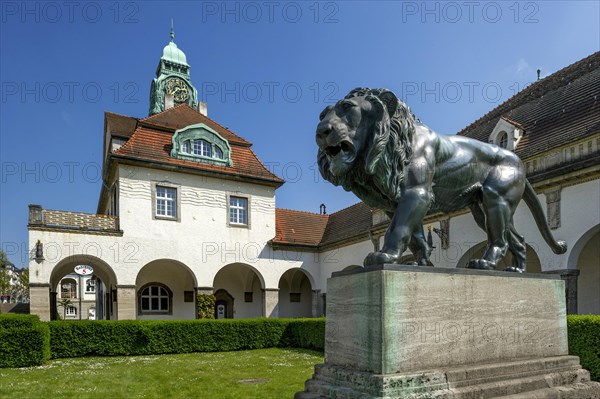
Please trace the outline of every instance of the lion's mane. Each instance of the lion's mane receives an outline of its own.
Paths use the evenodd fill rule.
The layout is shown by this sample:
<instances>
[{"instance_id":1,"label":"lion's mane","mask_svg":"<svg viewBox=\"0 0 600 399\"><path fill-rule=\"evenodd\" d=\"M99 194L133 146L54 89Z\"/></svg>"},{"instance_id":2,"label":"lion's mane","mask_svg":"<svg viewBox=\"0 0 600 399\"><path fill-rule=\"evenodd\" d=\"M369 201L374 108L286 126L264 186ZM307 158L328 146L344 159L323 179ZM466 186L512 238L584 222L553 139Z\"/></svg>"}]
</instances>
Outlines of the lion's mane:
<instances>
[{"instance_id":1,"label":"lion's mane","mask_svg":"<svg viewBox=\"0 0 600 399\"><path fill-rule=\"evenodd\" d=\"M386 201L398 201L401 196L401 190L406 165L410 162L412 155L412 140L415 130L415 123L418 121L406 104L396 98L393 93L385 89L376 89L358 88L351 91L345 98L363 97L372 103L375 115L363 115L363 123L371 123L367 119L371 117L375 118L370 129L366 132L369 136L363 149L355 149L360 152L351 170L343 176L335 176L331 174L327 157L324 151L318 150L318 163L322 177L336 185L340 185L347 191L352 191L371 206L378 205L368 203L373 194L373 186L377 189L380 199Z\"/></svg>"}]
</instances>

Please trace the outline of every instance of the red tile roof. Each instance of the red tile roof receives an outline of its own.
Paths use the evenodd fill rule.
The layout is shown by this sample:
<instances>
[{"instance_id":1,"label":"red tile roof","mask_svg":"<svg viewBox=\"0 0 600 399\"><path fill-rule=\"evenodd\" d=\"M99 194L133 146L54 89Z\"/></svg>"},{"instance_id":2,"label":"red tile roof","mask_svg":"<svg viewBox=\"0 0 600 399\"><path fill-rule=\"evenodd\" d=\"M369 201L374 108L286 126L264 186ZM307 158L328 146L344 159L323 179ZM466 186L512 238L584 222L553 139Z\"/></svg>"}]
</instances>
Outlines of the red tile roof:
<instances>
[{"instance_id":1,"label":"red tile roof","mask_svg":"<svg viewBox=\"0 0 600 399\"><path fill-rule=\"evenodd\" d=\"M298 245L317 246L321 241L330 215L325 215L299 211L277 208L276 211L276 237L272 240L276 245L281 243Z\"/></svg>"},{"instance_id":2,"label":"red tile roof","mask_svg":"<svg viewBox=\"0 0 600 399\"><path fill-rule=\"evenodd\" d=\"M272 242L276 244L287 244L304 245L317 247L321 245L333 243L362 233L367 233L372 225L372 219L371 208L361 202L329 215L324 215L306 212L283 209L276 209L276 236Z\"/></svg>"},{"instance_id":3,"label":"red tile roof","mask_svg":"<svg viewBox=\"0 0 600 399\"><path fill-rule=\"evenodd\" d=\"M586 137L599 131L600 123L600 51L587 57L529 86L464 129L459 134L487 142L492 131L501 117L523 128L526 132L514 152L524 160L540 153Z\"/></svg>"},{"instance_id":4,"label":"red tile roof","mask_svg":"<svg viewBox=\"0 0 600 399\"><path fill-rule=\"evenodd\" d=\"M140 124L147 126L153 126L167 129L173 131L180 129L193 124L203 123L219 133L224 138L231 143L235 143L243 145L251 146L252 144L225 127L221 125L184 103L157 114L148 117L140 120Z\"/></svg>"},{"instance_id":5,"label":"red tile roof","mask_svg":"<svg viewBox=\"0 0 600 399\"><path fill-rule=\"evenodd\" d=\"M363 202L358 203L334 213L330 217L321 244L327 244L332 243L357 235L367 233L372 226L372 209Z\"/></svg>"},{"instance_id":6,"label":"red tile roof","mask_svg":"<svg viewBox=\"0 0 600 399\"><path fill-rule=\"evenodd\" d=\"M118 114L110 112L105 112L105 128L110 127L111 134L115 136L126 137L130 137L135 130L139 119L132 117Z\"/></svg>"},{"instance_id":7,"label":"red tile roof","mask_svg":"<svg viewBox=\"0 0 600 399\"><path fill-rule=\"evenodd\" d=\"M151 162L173 167L181 167L209 173L216 173L234 178L243 178L256 179L279 187L284 181L269 171L260 161L252 150L251 143L191 108L186 103L147 118L139 120L137 127L127 142L117 150L112 153L112 158L123 159L131 159L139 161ZM182 160L171 157L172 142L171 140L175 130L197 123L203 123L215 130L230 143L232 166L220 166L186 160Z\"/></svg>"}]
</instances>

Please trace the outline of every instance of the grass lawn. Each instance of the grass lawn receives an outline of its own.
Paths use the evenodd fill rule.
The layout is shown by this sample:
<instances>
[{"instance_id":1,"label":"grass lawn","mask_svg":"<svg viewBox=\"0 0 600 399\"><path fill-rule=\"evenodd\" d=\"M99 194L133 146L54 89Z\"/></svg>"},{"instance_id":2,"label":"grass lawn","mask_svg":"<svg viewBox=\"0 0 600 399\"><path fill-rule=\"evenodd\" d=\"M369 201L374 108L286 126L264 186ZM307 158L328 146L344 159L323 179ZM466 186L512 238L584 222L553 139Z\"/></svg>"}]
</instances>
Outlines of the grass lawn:
<instances>
[{"instance_id":1,"label":"grass lawn","mask_svg":"<svg viewBox=\"0 0 600 399\"><path fill-rule=\"evenodd\" d=\"M105 399L134 398L177 398L230 399L270 398L277 399L292 398L295 392L303 390L304 382L312 376L314 365L323 362L322 353L301 349L286 349L272 348L268 349L248 351L124 357L90 357L53 360L42 366L16 369L0 369L0 398L16 398L21 399L36 398L101 398Z\"/></svg>"}]
</instances>

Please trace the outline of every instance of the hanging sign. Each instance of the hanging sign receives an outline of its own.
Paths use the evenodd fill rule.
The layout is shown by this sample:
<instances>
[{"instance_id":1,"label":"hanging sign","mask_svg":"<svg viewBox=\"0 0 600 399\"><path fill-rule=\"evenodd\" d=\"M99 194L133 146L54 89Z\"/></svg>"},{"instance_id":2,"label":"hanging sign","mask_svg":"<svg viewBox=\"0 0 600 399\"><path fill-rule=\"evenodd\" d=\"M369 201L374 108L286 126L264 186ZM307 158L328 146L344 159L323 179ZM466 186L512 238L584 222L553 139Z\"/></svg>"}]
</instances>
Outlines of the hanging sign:
<instances>
[{"instance_id":1,"label":"hanging sign","mask_svg":"<svg viewBox=\"0 0 600 399\"><path fill-rule=\"evenodd\" d=\"M91 266L87 265L76 265L74 269L75 273L79 274L80 275L90 275L93 273L93 269Z\"/></svg>"}]
</instances>

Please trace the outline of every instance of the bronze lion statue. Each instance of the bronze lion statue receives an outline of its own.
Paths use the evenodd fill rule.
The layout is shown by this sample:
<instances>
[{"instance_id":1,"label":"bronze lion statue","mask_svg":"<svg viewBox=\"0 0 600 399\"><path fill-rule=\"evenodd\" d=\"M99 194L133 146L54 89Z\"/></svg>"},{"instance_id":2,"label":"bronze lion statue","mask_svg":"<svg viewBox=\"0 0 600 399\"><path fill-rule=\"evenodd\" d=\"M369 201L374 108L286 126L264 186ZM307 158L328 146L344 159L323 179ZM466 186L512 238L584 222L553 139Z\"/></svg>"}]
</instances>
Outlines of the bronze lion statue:
<instances>
[{"instance_id":1,"label":"bronze lion statue","mask_svg":"<svg viewBox=\"0 0 600 399\"><path fill-rule=\"evenodd\" d=\"M387 263L397 263L405 249L410 249L419 265L428 265L430 251L423 230L423 219L428 213L449 212L469 208L478 226L487 233L488 243L482 259L472 259L466 267L478 269L495 269L498 262L510 251L513 255L514 265L504 270L520 272L525 271L526 249L524 238L515 229L512 216L522 198L528 206L544 239L556 255L566 253L566 242L554 240L545 218L543 210L530 183L526 179L523 164L515 154L497 146L460 136L440 136L420 122L405 104L387 89L357 88L333 106L329 106L321 113L316 135L319 169L323 177L335 185L351 191L369 206L383 210L391 219L381 250L369 254L363 262L366 267Z\"/></svg>"}]
</instances>

